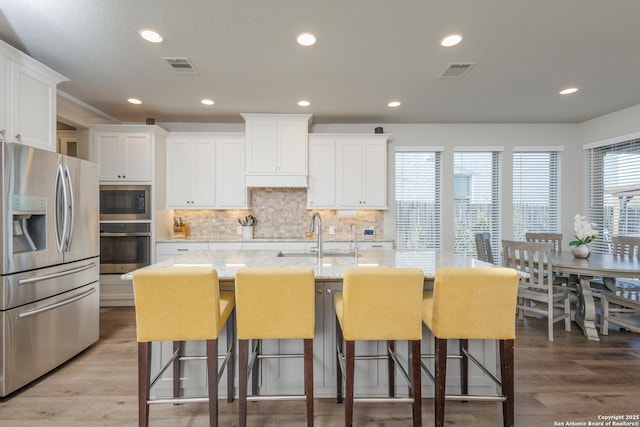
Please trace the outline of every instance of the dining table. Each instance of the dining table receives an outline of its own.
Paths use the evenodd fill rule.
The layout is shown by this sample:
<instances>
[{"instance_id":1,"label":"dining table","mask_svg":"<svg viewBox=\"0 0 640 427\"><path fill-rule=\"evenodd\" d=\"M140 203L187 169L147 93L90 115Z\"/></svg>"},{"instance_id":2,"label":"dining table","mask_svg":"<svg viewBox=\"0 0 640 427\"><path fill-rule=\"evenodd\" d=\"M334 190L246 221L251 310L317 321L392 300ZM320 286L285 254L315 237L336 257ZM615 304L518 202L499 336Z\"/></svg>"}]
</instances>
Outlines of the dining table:
<instances>
[{"instance_id":1,"label":"dining table","mask_svg":"<svg viewBox=\"0 0 640 427\"><path fill-rule=\"evenodd\" d=\"M577 258L570 252L553 252L551 258L552 268L554 272L570 275L574 275L578 277L576 285L577 297L577 308L575 316L575 321L589 340L600 341L596 326L596 307L591 282L594 277L602 277L604 282L611 287L615 278L635 278L640 279L640 261L636 257L616 256L611 254L597 253L592 252L588 258Z\"/></svg>"}]
</instances>

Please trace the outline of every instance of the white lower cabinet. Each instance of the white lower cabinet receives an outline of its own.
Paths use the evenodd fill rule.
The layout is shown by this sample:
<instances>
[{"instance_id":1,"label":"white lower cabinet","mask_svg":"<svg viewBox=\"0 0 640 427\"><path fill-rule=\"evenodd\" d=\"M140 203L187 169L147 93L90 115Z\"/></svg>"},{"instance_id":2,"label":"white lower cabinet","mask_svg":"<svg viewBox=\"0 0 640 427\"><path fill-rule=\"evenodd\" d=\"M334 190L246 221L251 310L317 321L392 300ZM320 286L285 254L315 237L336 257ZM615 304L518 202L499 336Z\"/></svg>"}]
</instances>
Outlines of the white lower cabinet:
<instances>
[{"instance_id":1,"label":"white lower cabinet","mask_svg":"<svg viewBox=\"0 0 640 427\"><path fill-rule=\"evenodd\" d=\"M209 250L209 243L197 242L182 242L178 243L162 242L158 242L156 245L156 263L175 257L182 255L190 251L197 250Z\"/></svg>"},{"instance_id":2,"label":"white lower cabinet","mask_svg":"<svg viewBox=\"0 0 640 427\"><path fill-rule=\"evenodd\" d=\"M134 306L134 301L132 280L122 280L120 274L105 274L100 276L100 307L125 306Z\"/></svg>"}]
</instances>

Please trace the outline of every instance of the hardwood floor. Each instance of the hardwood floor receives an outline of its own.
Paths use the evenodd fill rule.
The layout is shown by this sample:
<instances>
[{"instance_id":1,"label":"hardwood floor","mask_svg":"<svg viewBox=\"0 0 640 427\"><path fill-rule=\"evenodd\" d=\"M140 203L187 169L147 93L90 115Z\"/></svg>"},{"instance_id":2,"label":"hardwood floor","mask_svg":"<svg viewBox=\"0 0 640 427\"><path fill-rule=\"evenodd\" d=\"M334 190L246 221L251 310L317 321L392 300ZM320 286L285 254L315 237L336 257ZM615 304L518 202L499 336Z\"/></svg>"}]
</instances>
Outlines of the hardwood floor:
<instances>
[{"instance_id":1,"label":"hardwood floor","mask_svg":"<svg viewBox=\"0 0 640 427\"><path fill-rule=\"evenodd\" d=\"M574 323L571 333L556 328L554 343L548 342L546 336L546 320L527 318L525 322L518 322L516 345L516 425L521 427L558 426L568 421L597 422L599 415L640 415L640 335L613 329L598 342L589 342ZM101 313L101 340L67 363L30 385L0 401L0 425L4 427L23 426L133 426L137 425L137 363L133 308L102 308ZM251 404L247 424L255 426L305 426L304 402L257 402ZM500 403L464 403L451 401L446 404L446 422L448 426L502 426ZM355 404L354 426L411 426L409 404ZM206 404L156 405L151 408L151 426L208 426ZM315 426L342 426L344 406L336 404L334 399L316 399ZM220 425L237 426L237 400L231 404L221 400ZM423 401L423 426L433 425L433 400L426 397Z\"/></svg>"}]
</instances>

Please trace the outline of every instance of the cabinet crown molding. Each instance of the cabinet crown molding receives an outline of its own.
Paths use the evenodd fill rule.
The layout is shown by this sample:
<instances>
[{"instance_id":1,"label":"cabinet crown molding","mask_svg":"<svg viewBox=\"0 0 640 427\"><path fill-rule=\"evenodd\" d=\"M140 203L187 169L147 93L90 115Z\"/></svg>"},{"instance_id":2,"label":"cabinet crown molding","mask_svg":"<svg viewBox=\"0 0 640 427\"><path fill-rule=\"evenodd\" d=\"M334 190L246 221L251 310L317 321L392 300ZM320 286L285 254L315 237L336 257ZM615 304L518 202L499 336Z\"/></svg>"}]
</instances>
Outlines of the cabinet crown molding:
<instances>
[{"instance_id":1,"label":"cabinet crown molding","mask_svg":"<svg viewBox=\"0 0 640 427\"><path fill-rule=\"evenodd\" d=\"M313 114L283 114L261 113L241 113L241 116L246 120L244 121L251 120L306 120L308 124L311 124Z\"/></svg>"}]
</instances>

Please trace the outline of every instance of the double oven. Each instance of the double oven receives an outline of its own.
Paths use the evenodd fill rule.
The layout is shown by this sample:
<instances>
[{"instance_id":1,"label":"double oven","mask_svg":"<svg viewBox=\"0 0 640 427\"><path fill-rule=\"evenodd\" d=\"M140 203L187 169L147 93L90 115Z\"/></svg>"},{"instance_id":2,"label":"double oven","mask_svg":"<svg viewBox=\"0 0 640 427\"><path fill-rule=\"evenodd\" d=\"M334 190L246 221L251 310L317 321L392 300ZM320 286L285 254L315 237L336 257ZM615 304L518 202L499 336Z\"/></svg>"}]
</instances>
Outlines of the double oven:
<instances>
[{"instance_id":1,"label":"double oven","mask_svg":"<svg viewBox=\"0 0 640 427\"><path fill-rule=\"evenodd\" d=\"M122 274L149 265L151 261L151 238L150 185L101 185L100 190L100 274Z\"/></svg>"}]
</instances>

